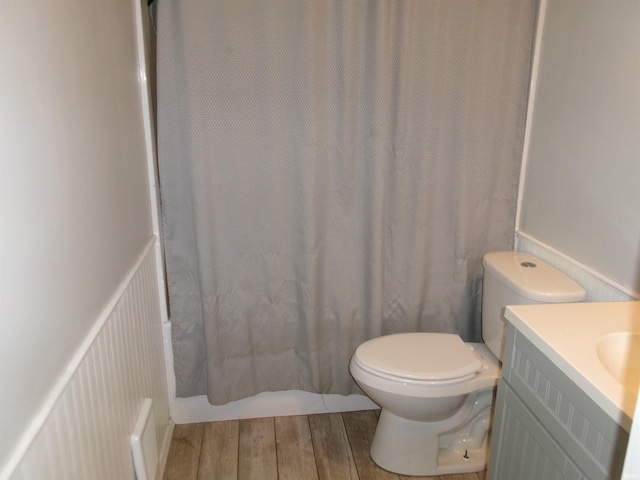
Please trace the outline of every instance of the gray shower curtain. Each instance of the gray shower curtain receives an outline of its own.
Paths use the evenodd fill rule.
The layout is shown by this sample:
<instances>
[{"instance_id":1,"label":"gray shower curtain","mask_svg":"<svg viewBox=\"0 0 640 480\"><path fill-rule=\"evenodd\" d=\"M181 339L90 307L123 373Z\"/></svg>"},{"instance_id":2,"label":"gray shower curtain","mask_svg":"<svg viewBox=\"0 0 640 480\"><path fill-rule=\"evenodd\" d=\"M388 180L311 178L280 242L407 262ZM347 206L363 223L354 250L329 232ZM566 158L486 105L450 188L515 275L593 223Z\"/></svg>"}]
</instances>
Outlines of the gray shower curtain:
<instances>
[{"instance_id":1,"label":"gray shower curtain","mask_svg":"<svg viewBox=\"0 0 640 480\"><path fill-rule=\"evenodd\" d=\"M511 249L524 124L536 2L527 0L161 0L158 5L158 138L164 236L178 397L206 394L212 404L221 404L265 391L299 390L345 394L357 391L348 373L348 360L356 346L370 337L405 331L457 332L466 340L479 340L481 256L488 251Z\"/></svg>"}]
</instances>

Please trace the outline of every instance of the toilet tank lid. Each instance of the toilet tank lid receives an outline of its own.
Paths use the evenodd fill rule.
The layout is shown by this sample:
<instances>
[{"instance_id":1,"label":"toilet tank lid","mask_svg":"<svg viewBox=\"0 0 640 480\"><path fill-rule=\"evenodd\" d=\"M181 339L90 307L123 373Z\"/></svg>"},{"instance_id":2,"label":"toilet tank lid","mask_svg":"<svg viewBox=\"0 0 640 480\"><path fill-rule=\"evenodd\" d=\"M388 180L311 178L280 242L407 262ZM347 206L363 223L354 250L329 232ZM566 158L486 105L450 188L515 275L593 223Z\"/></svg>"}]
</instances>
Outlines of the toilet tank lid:
<instances>
[{"instance_id":1,"label":"toilet tank lid","mask_svg":"<svg viewBox=\"0 0 640 480\"><path fill-rule=\"evenodd\" d=\"M567 276L548 264L530 254L522 252L504 251L506 252L493 252L485 255L482 262L486 272L490 272L513 291L531 300L547 303L577 302L586 299L586 291L578 284Z\"/></svg>"}]
</instances>

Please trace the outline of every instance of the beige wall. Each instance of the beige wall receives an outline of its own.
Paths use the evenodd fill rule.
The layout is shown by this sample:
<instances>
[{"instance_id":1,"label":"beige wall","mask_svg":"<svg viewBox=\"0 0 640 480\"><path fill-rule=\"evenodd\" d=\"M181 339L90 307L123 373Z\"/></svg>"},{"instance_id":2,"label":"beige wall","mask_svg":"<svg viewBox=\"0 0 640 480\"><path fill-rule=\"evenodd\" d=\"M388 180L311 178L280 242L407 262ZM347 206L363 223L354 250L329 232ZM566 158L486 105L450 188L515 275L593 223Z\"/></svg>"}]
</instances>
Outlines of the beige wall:
<instances>
[{"instance_id":1,"label":"beige wall","mask_svg":"<svg viewBox=\"0 0 640 480\"><path fill-rule=\"evenodd\" d=\"M0 4L0 86L1 247L0 382L2 389L0 415L0 469L32 420L151 237L148 179L138 78L133 2L109 0L98 3L75 0L40 2L3 0Z\"/></svg>"}]
</instances>

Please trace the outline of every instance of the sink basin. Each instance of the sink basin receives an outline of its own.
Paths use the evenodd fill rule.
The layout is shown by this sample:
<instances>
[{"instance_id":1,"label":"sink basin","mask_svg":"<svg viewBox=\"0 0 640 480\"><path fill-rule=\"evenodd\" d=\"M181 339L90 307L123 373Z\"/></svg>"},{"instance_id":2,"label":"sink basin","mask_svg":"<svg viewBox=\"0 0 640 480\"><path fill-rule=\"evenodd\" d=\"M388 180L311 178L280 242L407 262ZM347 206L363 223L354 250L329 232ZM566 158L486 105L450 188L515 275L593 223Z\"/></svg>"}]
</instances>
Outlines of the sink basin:
<instances>
[{"instance_id":1,"label":"sink basin","mask_svg":"<svg viewBox=\"0 0 640 480\"><path fill-rule=\"evenodd\" d=\"M606 335L599 340L597 346L597 354L599 359L607 371L618 381L628 389L634 390L638 390L640 383L640 334L627 332L619 332Z\"/></svg>"}]
</instances>

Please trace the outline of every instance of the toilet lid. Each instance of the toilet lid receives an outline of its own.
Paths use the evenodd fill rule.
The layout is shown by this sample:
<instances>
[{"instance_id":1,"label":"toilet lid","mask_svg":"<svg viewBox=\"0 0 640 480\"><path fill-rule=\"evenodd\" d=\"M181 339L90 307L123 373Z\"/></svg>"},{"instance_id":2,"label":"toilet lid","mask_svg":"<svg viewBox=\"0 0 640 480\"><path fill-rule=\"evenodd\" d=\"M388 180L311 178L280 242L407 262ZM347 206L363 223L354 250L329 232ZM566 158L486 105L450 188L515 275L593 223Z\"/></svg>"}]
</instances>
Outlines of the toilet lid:
<instances>
[{"instance_id":1,"label":"toilet lid","mask_svg":"<svg viewBox=\"0 0 640 480\"><path fill-rule=\"evenodd\" d=\"M372 370L385 374L412 379L434 381L454 379L471 375L480 370L482 365L480 361L465 344L458 335L435 333L405 333L383 336L367 341L358 347L355 354L359 362L365 369Z\"/></svg>"}]
</instances>

